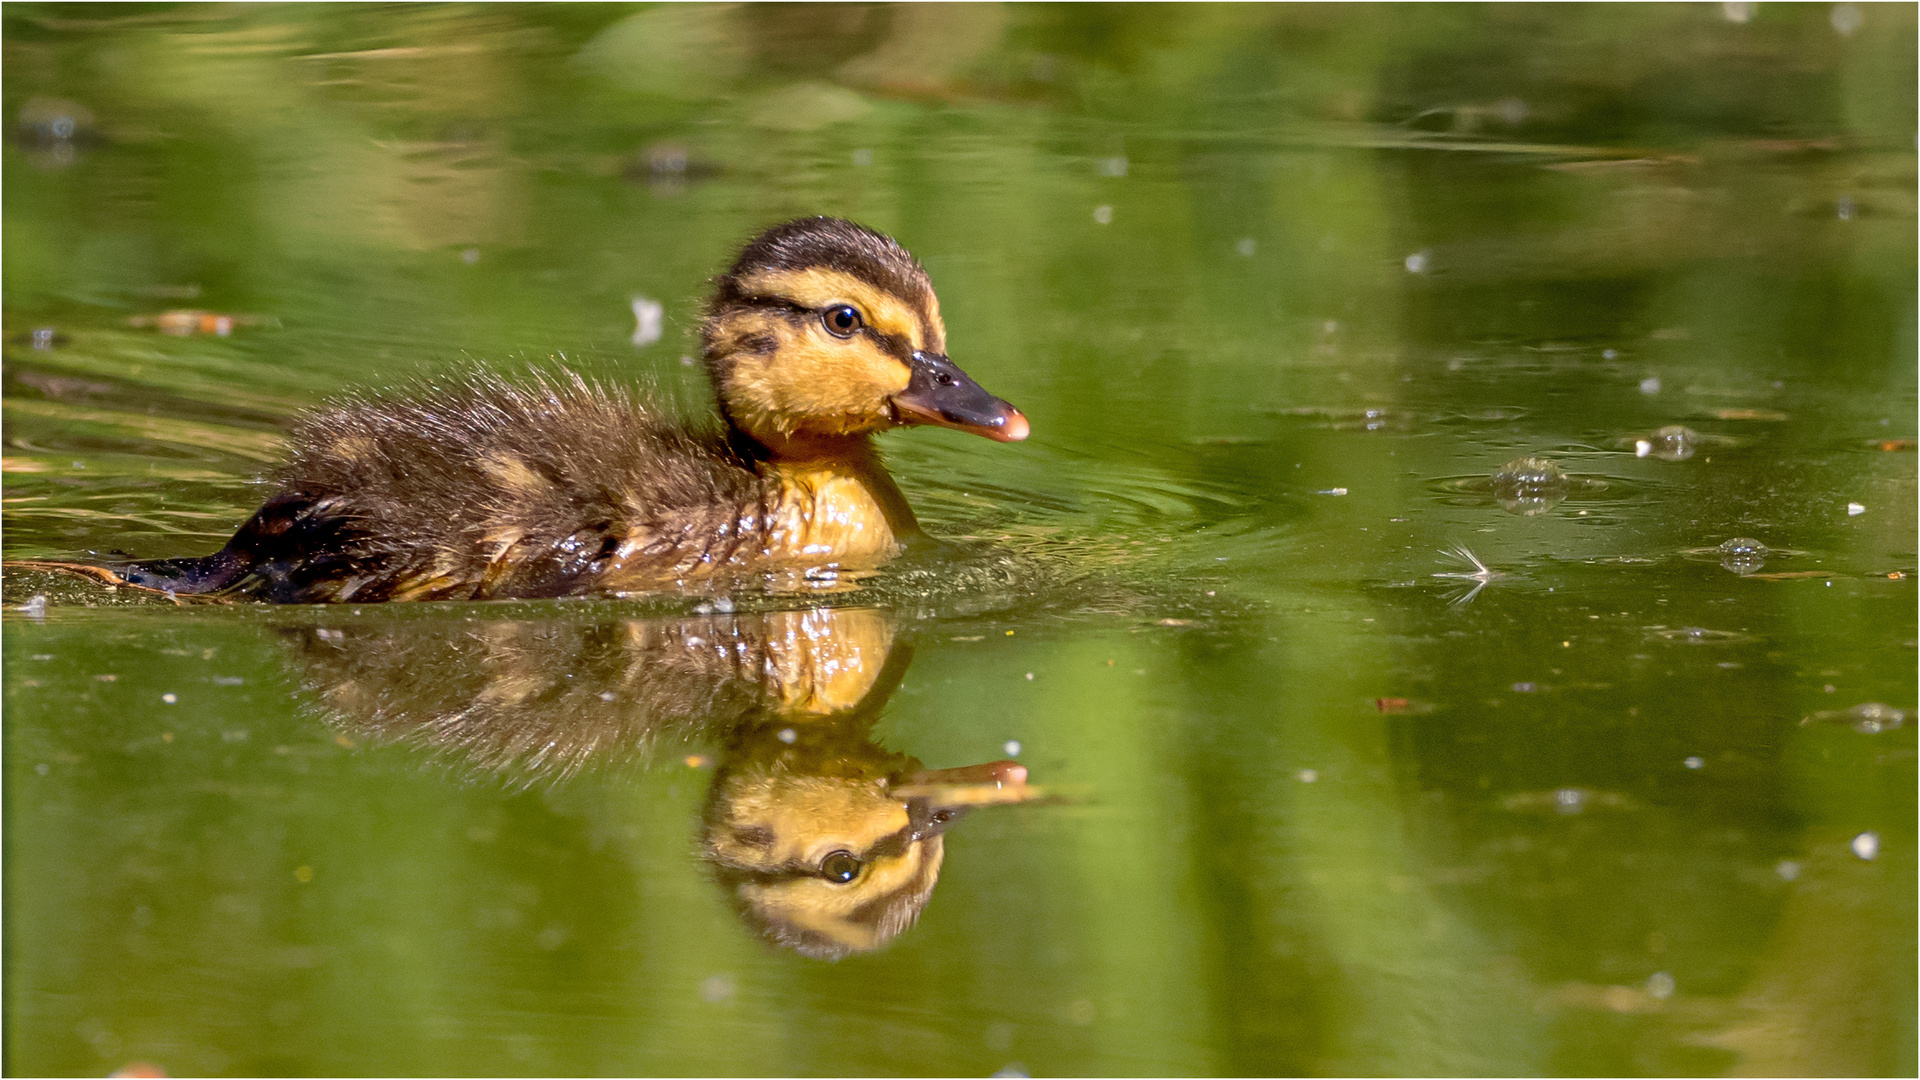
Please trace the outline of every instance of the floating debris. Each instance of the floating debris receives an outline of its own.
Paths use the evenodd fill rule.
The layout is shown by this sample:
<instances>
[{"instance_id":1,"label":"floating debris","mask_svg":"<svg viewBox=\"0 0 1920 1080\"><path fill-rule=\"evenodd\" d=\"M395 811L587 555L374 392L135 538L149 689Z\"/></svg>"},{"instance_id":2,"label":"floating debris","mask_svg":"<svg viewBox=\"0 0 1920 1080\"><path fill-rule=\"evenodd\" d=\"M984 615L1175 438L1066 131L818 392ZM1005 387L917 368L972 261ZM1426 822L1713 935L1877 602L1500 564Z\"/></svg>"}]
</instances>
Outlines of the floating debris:
<instances>
[{"instance_id":1,"label":"floating debris","mask_svg":"<svg viewBox=\"0 0 1920 1080\"><path fill-rule=\"evenodd\" d=\"M1847 513L1850 517L1862 515L1866 512L1866 507L1862 504L1855 502L1849 502L1847 505Z\"/></svg>"},{"instance_id":2,"label":"floating debris","mask_svg":"<svg viewBox=\"0 0 1920 1080\"><path fill-rule=\"evenodd\" d=\"M636 327L631 337L631 344L638 349L659 341L663 335L663 304L643 295L636 295L631 298L631 309L636 321Z\"/></svg>"},{"instance_id":3,"label":"floating debris","mask_svg":"<svg viewBox=\"0 0 1920 1080\"><path fill-rule=\"evenodd\" d=\"M1452 550L1440 550L1441 556L1460 561L1471 567L1472 571L1435 572L1432 577L1475 582L1473 586L1451 600L1450 604L1456 606L1469 603L1491 582L1507 575L1491 569L1468 548L1463 545L1456 545Z\"/></svg>"},{"instance_id":4,"label":"floating debris","mask_svg":"<svg viewBox=\"0 0 1920 1080\"><path fill-rule=\"evenodd\" d=\"M163 312L155 315L132 316L126 322L132 327L153 328L164 334L183 337L201 334L223 337L230 336L236 328L259 325L260 320L254 316L233 315L201 310L183 309Z\"/></svg>"},{"instance_id":5,"label":"floating debris","mask_svg":"<svg viewBox=\"0 0 1920 1080\"><path fill-rule=\"evenodd\" d=\"M1545 791L1518 793L1504 797L1499 804L1502 809L1514 812L1546 812L1566 816L1577 815L1590 809L1631 810L1637 805L1632 800L1621 793L1569 786Z\"/></svg>"},{"instance_id":6,"label":"floating debris","mask_svg":"<svg viewBox=\"0 0 1920 1080\"><path fill-rule=\"evenodd\" d=\"M1802 726L1817 724L1846 725L1863 734L1874 734L1902 728L1914 713L1879 702L1866 702L1841 710L1827 710L1814 713L1802 719Z\"/></svg>"},{"instance_id":7,"label":"floating debris","mask_svg":"<svg viewBox=\"0 0 1920 1080\"><path fill-rule=\"evenodd\" d=\"M1755 640L1752 635L1738 632L1695 627L1670 628L1653 626L1649 631L1651 637L1661 640L1700 645L1745 643Z\"/></svg>"},{"instance_id":8,"label":"floating debris","mask_svg":"<svg viewBox=\"0 0 1920 1080\"><path fill-rule=\"evenodd\" d=\"M44 619L46 615L48 600L47 594L36 593L25 603L14 609L34 619Z\"/></svg>"},{"instance_id":9,"label":"floating debris","mask_svg":"<svg viewBox=\"0 0 1920 1080\"><path fill-rule=\"evenodd\" d=\"M1375 406L1355 407L1298 406L1277 409L1260 407L1255 410L1270 415L1314 421L1310 426L1326 430L1409 431L1415 429L1419 418L1411 412Z\"/></svg>"}]
</instances>

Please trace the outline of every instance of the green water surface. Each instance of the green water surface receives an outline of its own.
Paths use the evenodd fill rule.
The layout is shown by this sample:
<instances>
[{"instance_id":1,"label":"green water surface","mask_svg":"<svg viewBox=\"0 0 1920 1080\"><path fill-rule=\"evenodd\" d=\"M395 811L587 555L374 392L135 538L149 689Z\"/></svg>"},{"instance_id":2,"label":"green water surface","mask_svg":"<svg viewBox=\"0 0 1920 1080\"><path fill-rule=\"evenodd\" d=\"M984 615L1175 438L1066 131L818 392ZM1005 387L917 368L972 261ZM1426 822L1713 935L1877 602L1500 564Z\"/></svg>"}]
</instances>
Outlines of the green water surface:
<instances>
[{"instance_id":1,"label":"green water surface","mask_svg":"<svg viewBox=\"0 0 1920 1080\"><path fill-rule=\"evenodd\" d=\"M336 393L485 366L564 365L704 410L695 330L706 281L756 229L799 214L843 214L895 235L925 262L941 295L954 360L1033 422L1017 446L924 429L884 437L891 467L929 531L970 545L868 581L798 594L313 609L147 603L45 572L8 571L5 600L4 1069L98 1076L140 1061L175 1074L1907 1074L1915 1064L1915 8L1881 5L1159 7L8 5L4 31L4 551L8 560L209 553L260 503L292 418ZM908 755L938 769L1016 757L1046 797L979 809L945 833L945 863L918 923L881 948L828 963L766 942L703 851L719 791L797 725L848 761ZM888 676L854 713L820 720L686 659L717 642L762 665L850 656ZM1528 500L1489 479L1520 456L1551 459L1571 478ZM636 345L635 298L663 306L661 338ZM1742 563L1715 549L1744 536L1774 552Z\"/></svg>"}]
</instances>

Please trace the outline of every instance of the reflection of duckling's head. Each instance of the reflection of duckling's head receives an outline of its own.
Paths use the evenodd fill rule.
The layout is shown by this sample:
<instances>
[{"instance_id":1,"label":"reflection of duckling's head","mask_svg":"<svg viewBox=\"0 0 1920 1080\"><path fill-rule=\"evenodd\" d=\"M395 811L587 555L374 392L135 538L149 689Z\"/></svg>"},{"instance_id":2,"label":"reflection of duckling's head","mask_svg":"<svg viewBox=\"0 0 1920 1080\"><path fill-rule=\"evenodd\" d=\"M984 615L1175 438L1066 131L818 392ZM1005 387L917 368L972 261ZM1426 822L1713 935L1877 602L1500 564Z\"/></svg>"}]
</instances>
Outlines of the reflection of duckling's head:
<instances>
[{"instance_id":1,"label":"reflection of duckling's head","mask_svg":"<svg viewBox=\"0 0 1920 1080\"><path fill-rule=\"evenodd\" d=\"M705 851L742 914L768 939L814 958L831 959L876 949L913 924L936 884L944 856L942 832L972 805L1019 800L1025 793L1025 768L1009 761L938 772L922 770L912 758L891 754L840 727L780 728L777 721L756 733L722 769L711 790L705 820Z\"/></svg>"},{"instance_id":2,"label":"reflection of duckling's head","mask_svg":"<svg viewBox=\"0 0 1920 1080\"><path fill-rule=\"evenodd\" d=\"M946 357L945 329L930 281L917 261L891 238L838 218L803 218L767 230L747 245L731 269L718 278L703 330L705 353L723 414L734 427L779 455L801 454L904 424L936 424L1010 442L1026 438L1029 423L1016 409L982 389Z\"/></svg>"}]
</instances>

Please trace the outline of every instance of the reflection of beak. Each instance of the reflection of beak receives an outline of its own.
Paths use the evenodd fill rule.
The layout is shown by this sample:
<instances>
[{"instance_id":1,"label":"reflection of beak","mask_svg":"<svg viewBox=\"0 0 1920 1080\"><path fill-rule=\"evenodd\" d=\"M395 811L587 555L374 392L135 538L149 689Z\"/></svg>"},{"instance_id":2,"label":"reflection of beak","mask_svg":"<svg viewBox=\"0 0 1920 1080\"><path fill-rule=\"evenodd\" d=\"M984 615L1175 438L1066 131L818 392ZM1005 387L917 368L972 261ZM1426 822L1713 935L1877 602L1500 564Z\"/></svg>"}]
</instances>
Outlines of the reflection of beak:
<instances>
[{"instance_id":1,"label":"reflection of beak","mask_svg":"<svg viewBox=\"0 0 1920 1080\"><path fill-rule=\"evenodd\" d=\"M907 802L912 839L916 841L940 834L973 808L979 806L1017 803L1036 797L1040 792L1026 783L1027 768L1009 759L979 765L945 770L923 770L908 774L890 793Z\"/></svg>"},{"instance_id":2,"label":"reflection of beak","mask_svg":"<svg viewBox=\"0 0 1920 1080\"><path fill-rule=\"evenodd\" d=\"M1029 424L1023 414L1006 402L989 394L944 355L915 351L910 364L911 376L909 386L892 398L896 421L903 424L929 424L969 432L1004 442L1022 441L1029 435Z\"/></svg>"}]
</instances>

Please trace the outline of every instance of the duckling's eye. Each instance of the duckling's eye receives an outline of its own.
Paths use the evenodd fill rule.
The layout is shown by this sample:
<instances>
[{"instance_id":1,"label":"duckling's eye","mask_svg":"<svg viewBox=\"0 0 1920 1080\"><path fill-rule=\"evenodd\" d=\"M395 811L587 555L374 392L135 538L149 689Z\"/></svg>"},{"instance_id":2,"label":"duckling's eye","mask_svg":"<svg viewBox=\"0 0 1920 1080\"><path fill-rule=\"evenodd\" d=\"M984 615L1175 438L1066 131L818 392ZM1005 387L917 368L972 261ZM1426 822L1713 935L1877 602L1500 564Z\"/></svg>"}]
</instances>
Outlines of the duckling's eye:
<instances>
[{"instance_id":1,"label":"duckling's eye","mask_svg":"<svg viewBox=\"0 0 1920 1080\"><path fill-rule=\"evenodd\" d=\"M862 862L848 851L836 851L825 858L821 865L821 876L832 882L843 884L853 881L859 874L862 868Z\"/></svg>"},{"instance_id":2,"label":"duckling's eye","mask_svg":"<svg viewBox=\"0 0 1920 1080\"><path fill-rule=\"evenodd\" d=\"M836 336L845 338L851 336L861 325L861 319L857 309L847 305L839 305L827 309L823 314L823 322L827 329Z\"/></svg>"}]
</instances>

